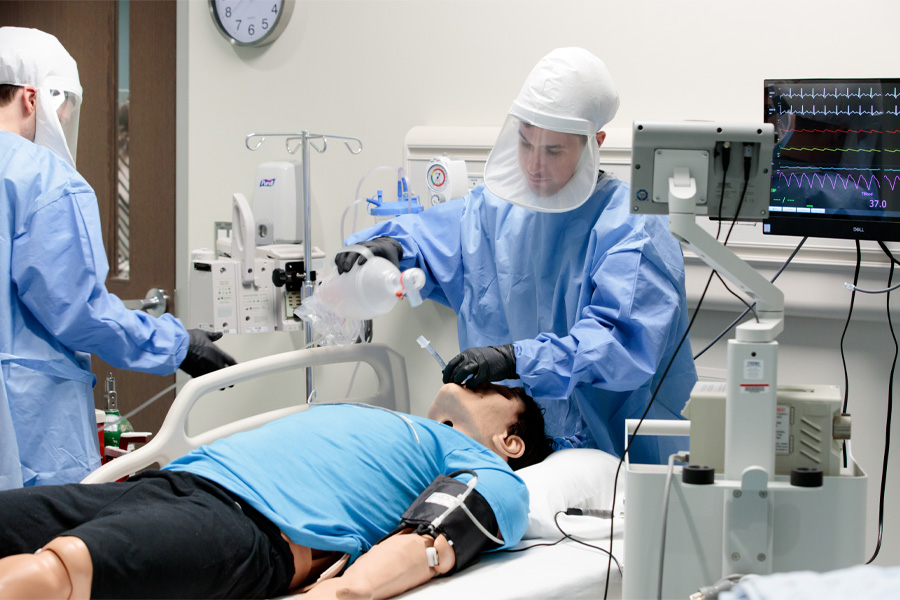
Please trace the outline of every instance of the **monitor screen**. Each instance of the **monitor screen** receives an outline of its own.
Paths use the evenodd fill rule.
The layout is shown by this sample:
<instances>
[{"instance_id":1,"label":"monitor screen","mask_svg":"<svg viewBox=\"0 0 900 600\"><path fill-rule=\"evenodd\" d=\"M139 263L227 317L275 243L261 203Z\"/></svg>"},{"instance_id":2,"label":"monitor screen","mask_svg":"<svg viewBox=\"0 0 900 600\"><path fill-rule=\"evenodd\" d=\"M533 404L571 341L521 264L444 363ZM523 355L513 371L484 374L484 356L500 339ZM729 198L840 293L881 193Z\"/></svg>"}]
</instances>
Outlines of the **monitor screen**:
<instances>
[{"instance_id":1,"label":"monitor screen","mask_svg":"<svg viewBox=\"0 0 900 600\"><path fill-rule=\"evenodd\" d=\"M900 241L900 83L900 79L781 79L765 81L765 120L775 126L776 144L774 148L769 215L763 226L764 233L830 238Z\"/></svg>"}]
</instances>

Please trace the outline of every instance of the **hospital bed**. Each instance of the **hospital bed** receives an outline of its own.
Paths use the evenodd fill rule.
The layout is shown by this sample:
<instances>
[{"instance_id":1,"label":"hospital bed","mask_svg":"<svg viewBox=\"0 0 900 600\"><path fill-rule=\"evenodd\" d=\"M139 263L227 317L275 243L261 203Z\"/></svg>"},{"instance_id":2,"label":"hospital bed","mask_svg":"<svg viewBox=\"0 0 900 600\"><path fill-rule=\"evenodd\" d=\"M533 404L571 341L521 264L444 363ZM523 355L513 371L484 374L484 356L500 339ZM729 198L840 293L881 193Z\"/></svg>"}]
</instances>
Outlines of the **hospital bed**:
<instances>
[{"instance_id":1,"label":"hospital bed","mask_svg":"<svg viewBox=\"0 0 900 600\"><path fill-rule=\"evenodd\" d=\"M381 343L299 350L248 361L187 382L177 396L156 437L144 446L110 462L88 476L83 483L114 481L156 463L161 466L199 446L231 434L252 429L270 421L309 408L302 396L296 405L247 417L196 435L187 435L186 420L193 406L206 394L253 379L307 367L360 362L370 365L377 381L370 395L360 398L332 400L338 402L362 402L409 413L409 392L404 358ZM498 600L535 598L546 599L603 598L608 558L599 551L566 539L552 546L542 545L520 552L485 553L477 564L453 576L436 579L401 596L407 600L430 600L491 597ZM598 450L564 450L555 453L542 463L519 471L529 488L531 499L528 531L518 548L555 542L562 537L553 521L556 513L567 508L610 509L612 480L618 460ZM596 517L559 515L559 526L578 539L608 549L610 521ZM613 554L622 560L622 520L618 515L614 521ZM620 598L621 576L613 564L608 598ZM323 404L331 399L318 399Z\"/></svg>"}]
</instances>

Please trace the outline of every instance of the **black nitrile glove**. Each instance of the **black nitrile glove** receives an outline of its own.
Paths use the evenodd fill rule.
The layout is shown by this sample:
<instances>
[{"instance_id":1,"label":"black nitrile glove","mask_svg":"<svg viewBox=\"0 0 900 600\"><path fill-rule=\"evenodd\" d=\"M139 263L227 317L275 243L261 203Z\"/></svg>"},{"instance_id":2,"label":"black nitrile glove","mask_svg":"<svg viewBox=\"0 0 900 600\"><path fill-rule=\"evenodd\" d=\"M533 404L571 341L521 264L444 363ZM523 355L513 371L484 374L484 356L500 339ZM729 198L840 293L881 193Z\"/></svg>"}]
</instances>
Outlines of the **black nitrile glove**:
<instances>
[{"instance_id":1,"label":"black nitrile glove","mask_svg":"<svg viewBox=\"0 0 900 600\"><path fill-rule=\"evenodd\" d=\"M374 256L378 256L387 259L399 269L399 263L402 258L403 253L401 243L391 237L381 236L368 241L360 242L357 244L368 248ZM339 275L351 270L356 263L362 265L367 261L366 257L354 251L339 252L335 257L335 262Z\"/></svg>"},{"instance_id":2,"label":"black nitrile glove","mask_svg":"<svg viewBox=\"0 0 900 600\"><path fill-rule=\"evenodd\" d=\"M237 364L232 357L217 347L213 342L222 337L222 332L209 332L198 329L189 329L189 346L187 354L179 368L192 377L197 377L207 374L216 370Z\"/></svg>"},{"instance_id":3,"label":"black nitrile glove","mask_svg":"<svg viewBox=\"0 0 900 600\"><path fill-rule=\"evenodd\" d=\"M507 344L500 346L478 347L467 349L449 361L443 372L443 383L450 383L465 384L468 388L473 388L483 383L520 378L516 372L516 363L513 344ZM466 380L471 375L470 379Z\"/></svg>"}]
</instances>

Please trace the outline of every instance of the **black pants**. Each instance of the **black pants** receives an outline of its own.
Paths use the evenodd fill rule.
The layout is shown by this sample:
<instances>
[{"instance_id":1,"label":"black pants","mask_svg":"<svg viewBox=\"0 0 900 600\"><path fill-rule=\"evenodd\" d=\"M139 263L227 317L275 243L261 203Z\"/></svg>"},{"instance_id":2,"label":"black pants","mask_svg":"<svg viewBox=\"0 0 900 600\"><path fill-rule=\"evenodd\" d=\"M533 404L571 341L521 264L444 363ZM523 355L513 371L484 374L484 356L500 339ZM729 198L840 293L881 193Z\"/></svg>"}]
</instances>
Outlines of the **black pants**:
<instances>
[{"instance_id":1,"label":"black pants","mask_svg":"<svg viewBox=\"0 0 900 600\"><path fill-rule=\"evenodd\" d=\"M204 478L186 472L147 471L124 482L90 485L39 486L0 492L0 556L33 552L58 536L74 536L83 540L89 549L93 565L92 598L264 598L286 594L294 569L291 551L275 525L237 497Z\"/></svg>"}]
</instances>

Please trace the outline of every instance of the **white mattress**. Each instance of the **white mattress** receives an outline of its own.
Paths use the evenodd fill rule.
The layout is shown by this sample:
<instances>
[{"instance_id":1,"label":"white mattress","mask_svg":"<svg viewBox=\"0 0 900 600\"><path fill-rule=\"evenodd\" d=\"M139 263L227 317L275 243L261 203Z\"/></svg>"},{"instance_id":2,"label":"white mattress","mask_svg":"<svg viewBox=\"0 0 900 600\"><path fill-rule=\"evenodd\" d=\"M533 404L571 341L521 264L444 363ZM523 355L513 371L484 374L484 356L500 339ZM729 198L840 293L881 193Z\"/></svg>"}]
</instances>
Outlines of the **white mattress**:
<instances>
[{"instance_id":1,"label":"white mattress","mask_svg":"<svg viewBox=\"0 0 900 600\"><path fill-rule=\"evenodd\" d=\"M439 578L397 597L406 600L475 600L488 597L493 600L558 599L562 600L603 598L608 558L603 552L566 540L554 546L533 548L523 552L484 554L476 565L450 577ZM621 577L613 561L608 598L613 599L621 598ZM622 529L620 524L614 537L613 552L621 563L623 555ZM608 549L608 539L586 539L584 540ZM524 540L518 547L531 545L545 540ZM609 521L602 521L607 532Z\"/></svg>"}]
</instances>

